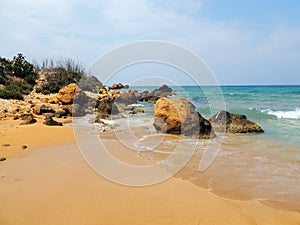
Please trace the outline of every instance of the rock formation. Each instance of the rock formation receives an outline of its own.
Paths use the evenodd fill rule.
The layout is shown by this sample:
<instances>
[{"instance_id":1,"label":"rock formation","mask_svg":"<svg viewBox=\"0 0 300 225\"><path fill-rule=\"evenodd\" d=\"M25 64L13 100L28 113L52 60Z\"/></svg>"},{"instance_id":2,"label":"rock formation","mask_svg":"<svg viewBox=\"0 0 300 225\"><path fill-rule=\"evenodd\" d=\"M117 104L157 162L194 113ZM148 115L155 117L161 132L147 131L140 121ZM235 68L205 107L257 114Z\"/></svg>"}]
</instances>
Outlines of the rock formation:
<instances>
[{"instance_id":1,"label":"rock formation","mask_svg":"<svg viewBox=\"0 0 300 225\"><path fill-rule=\"evenodd\" d=\"M121 89L126 87L121 83L117 83L119 84L114 83L111 88L112 89Z\"/></svg>"},{"instance_id":2,"label":"rock formation","mask_svg":"<svg viewBox=\"0 0 300 225\"><path fill-rule=\"evenodd\" d=\"M117 97L116 96L115 101L117 104L124 103L126 105L128 105L137 103L139 96L138 92L121 92L123 93L119 93Z\"/></svg>"},{"instance_id":3,"label":"rock formation","mask_svg":"<svg viewBox=\"0 0 300 225\"><path fill-rule=\"evenodd\" d=\"M183 98L175 98L171 99L163 97L156 102L154 110L154 126L158 132L174 134L182 134L188 136L192 136L202 138L209 138L215 136L214 132L209 121L203 118L200 113L195 110L195 106L187 100Z\"/></svg>"},{"instance_id":4,"label":"rock formation","mask_svg":"<svg viewBox=\"0 0 300 225\"><path fill-rule=\"evenodd\" d=\"M31 113L27 113L29 114L25 114L21 115L22 123L21 121L20 125L26 125L36 123L37 121Z\"/></svg>"},{"instance_id":5,"label":"rock formation","mask_svg":"<svg viewBox=\"0 0 300 225\"><path fill-rule=\"evenodd\" d=\"M111 90L107 87L105 87L100 90L100 94L96 103L95 108L99 118L106 119L111 118L111 116L119 113L119 111L114 102L116 98L119 94L120 92L116 90Z\"/></svg>"},{"instance_id":6,"label":"rock formation","mask_svg":"<svg viewBox=\"0 0 300 225\"><path fill-rule=\"evenodd\" d=\"M86 94L74 83L73 83L66 86L59 90L58 95L57 93L56 97L63 105L72 104L75 98L76 98L76 100L77 104L84 103L88 101L88 98Z\"/></svg>"},{"instance_id":7,"label":"rock formation","mask_svg":"<svg viewBox=\"0 0 300 225\"><path fill-rule=\"evenodd\" d=\"M231 113L228 112L223 110L211 117L209 120L216 131L224 131L231 133L263 133L264 131L260 126L253 122L247 119L248 118L244 115L237 114Z\"/></svg>"},{"instance_id":8,"label":"rock formation","mask_svg":"<svg viewBox=\"0 0 300 225\"><path fill-rule=\"evenodd\" d=\"M172 96L174 94L172 89L166 85L162 85L160 88L156 89L153 91L147 91L147 90L142 92L138 94L138 101L156 102L159 98L164 97Z\"/></svg>"},{"instance_id":9,"label":"rock formation","mask_svg":"<svg viewBox=\"0 0 300 225\"><path fill-rule=\"evenodd\" d=\"M62 123L60 122L56 122L58 121L53 120L53 117L56 115L52 114L48 114L50 115L47 115L45 119L44 124L50 126L62 126Z\"/></svg>"}]
</instances>

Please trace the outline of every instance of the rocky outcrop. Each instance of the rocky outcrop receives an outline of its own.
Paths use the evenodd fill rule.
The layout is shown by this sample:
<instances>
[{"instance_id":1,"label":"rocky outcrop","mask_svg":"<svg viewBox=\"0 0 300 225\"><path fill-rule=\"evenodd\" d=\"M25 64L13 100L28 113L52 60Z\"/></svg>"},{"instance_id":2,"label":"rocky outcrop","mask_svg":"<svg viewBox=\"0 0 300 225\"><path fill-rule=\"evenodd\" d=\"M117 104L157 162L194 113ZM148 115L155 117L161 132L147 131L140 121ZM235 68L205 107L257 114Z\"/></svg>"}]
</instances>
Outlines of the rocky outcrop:
<instances>
[{"instance_id":1,"label":"rocky outcrop","mask_svg":"<svg viewBox=\"0 0 300 225\"><path fill-rule=\"evenodd\" d=\"M225 131L231 133L263 133L264 131L260 126L253 122L247 119L248 118L244 115L237 114L231 113L228 112L223 110L211 117L209 120L213 126L214 130L219 131Z\"/></svg>"},{"instance_id":2,"label":"rocky outcrop","mask_svg":"<svg viewBox=\"0 0 300 225\"><path fill-rule=\"evenodd\" d=\"M111 118L112 115L115 115L119 113L119 111L114 102L116 98L119 94L120 92L116 90L110 90L109 88L105 87L100 90L100 94L96 103L95 109L98 114L98 118L107 119Z\"/></svg>"},{"instance_id":3,"label":"rocky outcrop","mask_svg":"<svg viewBox=\"0 0 300 225\"><path fill-rule=\"evenodd\" d=\"M56 97L60 103L61 102L63 105L72 104L74 101L76 97L76 100L77 104L84 103L88 101L88 98L86 94L74 83L73 83L66 86L59 90L58 95L57 93Z\"/></svg>"},{"instance_id":4,"label":"rocky outcrop","mask_svg":"<svg viewBox=\"0 0 300 225\"><path fill-rule=\"evenodd\" d=\"M192 136L200 138L209 138L215 136L214 132L209 121L202 117L200 113L195 110L195 106L187 100L183 98L175 98L171 99L162 97L156 103L154 110L154 126L158 132L174 134L182 134L186 136Z\"/></svg>"},{"instance_id":5,"label":"rocky outcrop","mask_svg":"<svg viewBox=\"0 0 300 225\"><path fill-rule=\"evenodd\" d=\"M153 91L147 91L147 90L142 92L138 94L138 101L155 102L159 99L159 98L164 97L172 96L174 93L172 89L166 85L162 85L160 88L156 89Z\"/></svg>"}]
</instances>

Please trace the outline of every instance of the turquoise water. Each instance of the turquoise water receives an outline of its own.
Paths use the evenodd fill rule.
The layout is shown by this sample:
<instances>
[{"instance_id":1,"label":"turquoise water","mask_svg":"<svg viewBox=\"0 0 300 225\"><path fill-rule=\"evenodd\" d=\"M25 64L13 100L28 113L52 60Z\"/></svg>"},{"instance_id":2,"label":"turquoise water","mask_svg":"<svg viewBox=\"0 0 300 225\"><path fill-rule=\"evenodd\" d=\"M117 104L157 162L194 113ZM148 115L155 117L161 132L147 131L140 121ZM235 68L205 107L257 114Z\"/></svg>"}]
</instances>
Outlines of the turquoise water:
<instances>
[{"instance_id":1,"label":"turquoise water","mask_svg":"<svg viewBox=\"0 0 300 225\"><path fill-rule=\"evenodd\" d=\"M136 151L141 151L142 156L147 159L158 162L167 171L173 171L181 163L182 156L194 149L192 157L175 176L181 179L189 181L197 186L205 188L220 196L239 200L248 199L258 199L262 201L272 201L288 206L293 210L300 212L300 178L299 174L300 168L300 86L234 86L212 87L178 86L172 88L176 94L171 97L183 97L189 99L203 116L208 119L224 106L227 111L246 115L249 119L257 123L266 131L262 134L246 134L241 135L235 134L227 134L223 136L219 133L212 139L208 141L185 137L159 135L153 126L153 111L154 103L141 102L137 105L145 110L145 114L129 115L113 122L119 125L114 129L120 142L127 147ZM217 155L205 171L199 171L199 165L207 149L207 142L211 147L209 153L213 150L217 150ZM139 87L131 87L131 89L140 91L147 90L152 90L158 87ZM171 154L177 156L170 162L167 157ZM184 145L179 145L176 138L180 139Z\"/></svg>"},{"instance_id":2,"label":"turquoise water","mask_svg":"<svg viewBox=\"0 0 300 225\"><path fill-rule=\"evenodd\" d=\"M261 135L249 136L244 138L252 138L272 141L277 142L283 146L288 145L300 149L300 86L222 86L221 89L226 108L229 112L243 114L247 115L248 119L252 120L262 126L265 131L265 133ZM183 97L187 98L196 106L198 111L205 117L208 118L218 111L215 107L211 107L211 105L216 104L222 99L217 95L219 87L209 87L189 86L185 86L181 87L172 87L176 94L174 97ZM153 104L149 103L143 103L148 114L153 113ZM145 90L152 90L158 87L132 87L132 89L140 91Z\"/></svg>"}]
</instances>

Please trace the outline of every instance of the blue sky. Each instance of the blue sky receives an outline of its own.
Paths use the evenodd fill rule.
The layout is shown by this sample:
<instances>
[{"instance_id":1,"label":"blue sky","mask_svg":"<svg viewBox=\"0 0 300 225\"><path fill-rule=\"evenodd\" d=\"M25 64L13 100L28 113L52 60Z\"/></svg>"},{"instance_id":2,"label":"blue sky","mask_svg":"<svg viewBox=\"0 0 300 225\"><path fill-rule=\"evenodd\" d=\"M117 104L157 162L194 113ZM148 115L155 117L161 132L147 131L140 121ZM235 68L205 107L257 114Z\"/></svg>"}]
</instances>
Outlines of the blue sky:
<instances>
[{"instance_id":1,"label":"blue sky","mask_svg":"<svg viewBox=\"0 0 300 225\"><path fill-rule=\"evenodd\" d=\"M102 1L64 0L66 1L52 0L37 1L33 0L0 0L0 24L2 31L0 37L0 55L10 58L19 52L25 54L29 60L63 56L75 58L83 62L87 67L103 54L113 48L133 41L150 40L161 40L179 44L191 50L201 57L210 66L220 84L300 84L300 1L293 0L260 0L243 1L225 0L130 0ZM187 79L180 81L184 84L191 82Z\"/></svg>"}]
</instances>

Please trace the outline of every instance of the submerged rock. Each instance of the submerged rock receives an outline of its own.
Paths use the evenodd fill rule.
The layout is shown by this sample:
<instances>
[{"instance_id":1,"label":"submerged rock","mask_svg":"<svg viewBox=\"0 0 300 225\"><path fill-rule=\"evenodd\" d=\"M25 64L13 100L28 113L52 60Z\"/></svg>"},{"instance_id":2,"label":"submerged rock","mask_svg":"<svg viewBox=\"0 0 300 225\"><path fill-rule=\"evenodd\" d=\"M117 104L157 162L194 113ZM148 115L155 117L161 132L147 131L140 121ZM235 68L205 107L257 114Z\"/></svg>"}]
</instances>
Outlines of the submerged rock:
<instances>
[{"instance_id":1,"label":"submerged rock","mask_svg":"<svg viewBox=\"0 0 300 225\"><path fill-rule=\"evenodd\" d=\"M130 113L128 114L133 114L144 113L144 110L140 108L134 108L128 112Z\"/></svg>"},{"instance_id":2,"label":"submerged rock","mask_svg":"<svg viewBox=\"0 0 300 225\"><path fill-rule=\"evenodd\" d=\"M200 138L209 138L215 136L214 132L209 121L203 118L201 114L195 110L195 106L187 100L183 98L177 98L169 99L164 97L159 99L156 103L154 110L154 127L158 132L174 134L182 134L188 136L192 136Z\"/></svg>"},{"instance_id":3,"label":"submerged rock","mask_svg":"<svg viewBox=\"0 0 300 225\"><path fill-rule=\"evenodd\" d=\"M219 131L225 131L231 133L263 133L264 131L261 127L254 122L251 121L247 119L246 115L242 115L238 114L230 113L224 110L223 110L211 117L209 120L213 126L214 130Z\"/></svg>"}]
</instances>

